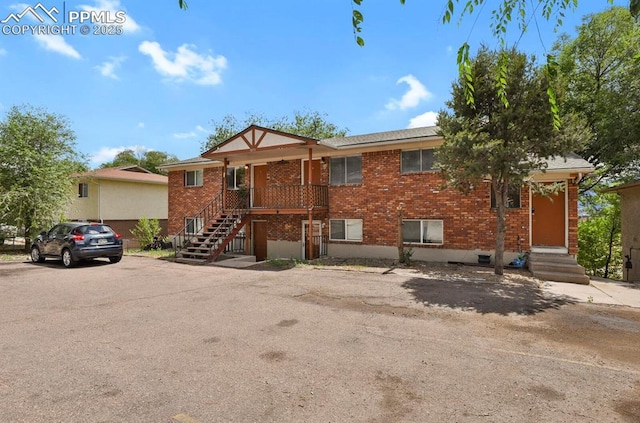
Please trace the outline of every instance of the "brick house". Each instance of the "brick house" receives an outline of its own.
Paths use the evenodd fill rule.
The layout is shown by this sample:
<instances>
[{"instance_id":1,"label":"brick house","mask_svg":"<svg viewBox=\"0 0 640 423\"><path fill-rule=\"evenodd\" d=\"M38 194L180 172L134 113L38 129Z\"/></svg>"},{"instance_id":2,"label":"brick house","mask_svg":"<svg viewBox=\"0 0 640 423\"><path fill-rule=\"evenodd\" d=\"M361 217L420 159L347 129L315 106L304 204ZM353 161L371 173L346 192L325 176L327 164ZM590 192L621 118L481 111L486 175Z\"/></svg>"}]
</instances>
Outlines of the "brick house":
<instances>
[{"instance_id":1,"label":"brick house","mask_svg":"<svg viewBox=\"0 0 640 423\"><path fill-rule=\"evenodd\" d=\"M250 127L198 157L164 166L169 172L169 234L176 235L176 244L184 249L179 256L194 259L210 259L224 250L224 245L240 231L244 231L244 251L260 260L267 258L304 258L321 256L398 258L399 236L405 248L412 247L414 260L475 262L480 254L492 255L495 244L496 216L489 183L483 183L467 195L442 187L443 181L438 171L433 169L434 151L443 141L434 126L320 140L311 139L256 126ZM583 175L594 170L588 162L573 154L563 158L551 159L546 172L531 175L538 182L563 182L565 190L551 200L532 193L527 185L511 194L505 249L505 260L510 260L521 251L539 250L575 256L577 252L578 191L577 183ZM215 238L210 237L212 231L218 231ZM246 203L238 200L246 194ZM193 254L186 254L188 246Z\"/></svg>"}]
</instances>

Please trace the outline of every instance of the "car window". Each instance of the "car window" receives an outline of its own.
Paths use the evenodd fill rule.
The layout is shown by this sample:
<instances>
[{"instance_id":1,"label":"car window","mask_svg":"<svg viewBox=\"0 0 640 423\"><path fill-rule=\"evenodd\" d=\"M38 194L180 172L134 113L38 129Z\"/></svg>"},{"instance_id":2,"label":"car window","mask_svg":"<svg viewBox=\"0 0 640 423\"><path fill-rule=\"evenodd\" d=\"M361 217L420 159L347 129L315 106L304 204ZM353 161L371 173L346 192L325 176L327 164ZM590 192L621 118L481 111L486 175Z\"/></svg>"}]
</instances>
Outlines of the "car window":
<instances>
[{"instance_id":1,"label":"car window","mask_svg":"<svg viewBox=\"0 0 640 423\"><path fill-rule=\"evenodd\" d=\"M65 233L65 226L63 225L56 225L55 227L50 230L49 235L50 237L54 237L61 234Z\"/></svg>"},{"instance_id":2,"label":"car window","mask_svg":"<svg viewBox=\"0 0 640 423\"><path fill-rule=\"evenodd\" d=\"M109 226L105 225L85 225L87 226L82 226L78 228L77 227L77 231L83 234L92 235L99 234L110 233L114 232L112 230Z\"/></svg>"}]
</instances>

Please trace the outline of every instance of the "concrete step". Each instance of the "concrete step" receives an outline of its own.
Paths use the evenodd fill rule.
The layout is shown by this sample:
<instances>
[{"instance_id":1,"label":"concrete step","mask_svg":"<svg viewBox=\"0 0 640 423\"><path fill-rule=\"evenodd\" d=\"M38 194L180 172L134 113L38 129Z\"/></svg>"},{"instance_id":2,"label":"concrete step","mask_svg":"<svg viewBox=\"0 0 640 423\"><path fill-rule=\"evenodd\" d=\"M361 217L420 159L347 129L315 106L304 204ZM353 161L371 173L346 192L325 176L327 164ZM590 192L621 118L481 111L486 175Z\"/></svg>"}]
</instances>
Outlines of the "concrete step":
<instances>
[{"instance_id":1,"label":"concrete step","mask_svg":"<svg viewBox=\"0 0 640 423\"><path fill-rule=\"evenodd\" d=\"M530 253L528 259L529 263L556 263L577 264L577 263L574 257L567 254L540 253L539 253Z\"/></svg>"},{"instance_id":2,"label":"concrete step","mask_svg":"<svg viewBox=\"0 0 640 423\"><path fill-rule=\"evenodd\" d=\"M199 265L207 263L206 262L206 260L202 259L196 259L180 257L176 257L175 262L179 263L188 264L195 264Z\"/></svg>"},{"instance_id":3,"label":"concrete step","mask_svg":"<svg viewBox=\"0 0 640 423\"><path fill-rule=\"evenodd\" d=\"M209 256L211 252L207 251L206 252L200 251L183 250L178 253L181 257L184 256L188 256L201 257L205 258Z\"/></svg>"},{"instance_id":4,"label":"concrete step","mask_svg":"<svg viewBox=\"0 0 640 423\"><path fill-rule=\"evenodd\" d=\"M548 271L560 273L565 273L583 275L585 274L585 269L581 266L576 263L565 263L543 262L529 262L529 268L530 272L534 274L541 271Z\"/></svg>"},{"instance_id":5,"label":"concrete step","mask_svg":"<svg viewBox=\"0 0 640 423\"><path fill-rule=\"evenodd\" d=\"M563 282L573 283L586 285L590 285L590 280L589 276L572 273L557 272L549 271L539 271L533 274L533 276L539 279L550 281Z\"/></svg>"}]
</instances>

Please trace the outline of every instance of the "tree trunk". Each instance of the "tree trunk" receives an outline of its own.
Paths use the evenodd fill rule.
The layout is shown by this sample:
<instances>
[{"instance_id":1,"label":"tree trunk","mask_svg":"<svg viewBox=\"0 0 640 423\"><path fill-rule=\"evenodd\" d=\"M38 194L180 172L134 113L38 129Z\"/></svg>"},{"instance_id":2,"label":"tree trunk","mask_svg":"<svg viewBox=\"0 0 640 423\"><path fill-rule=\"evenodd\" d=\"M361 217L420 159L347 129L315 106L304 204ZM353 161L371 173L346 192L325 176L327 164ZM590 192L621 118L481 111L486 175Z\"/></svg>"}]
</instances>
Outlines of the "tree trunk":
<instances>
[{"instance_id":1,"label":"tree trunk","mask_svg":"<svg viewBox=\"0 0 640 423\"><path fill-rule=\"evenodd\" d=\"M617 219L614 215L609 236L608 245L608 254L607 259L605 265L605 269L603 277L608 279L609 273L609 267L612 257L613 251L613 247L614 239L617 228Z\"/></svg>"},{"instance_id":2,"label":"tree trunk","mask_svg":"<svg viewBox=\"0 0 640 423\"><path fill-rule=\"evenodd\" d=\"M504 271L504 255L505 239L506 217L506 207L508 192L508 183L505 181L491 183L496 199L497 222L496 229L495 260L495 265L494 269L496 275L503 275Z\"/></svg>"},{"instance_id":3,"label":"tree trunk","mask_svg":"<svg viewBox=\"0 0 640 423\"><path fill-rule=\"evenodd\" d=\"M404 263L405 260L403 242L402 226L403 214L403 207L401 203L397 208L397 217L398 215L397 224L397 237L398 259L398 263Z\"/></svg>"},{"instance_id":4,"label":"tree trunk","mask_svg":"<svg viewBox=\"0 0 640 423\"><path fill-rule=\"evenodd\" d=\"M33 227L33 215L31 211L28 211L24 217L24 238L25 240L24 251L28 252L31 247L31 234L33 230L32 225Z\"/></svg>"}]
</instances>

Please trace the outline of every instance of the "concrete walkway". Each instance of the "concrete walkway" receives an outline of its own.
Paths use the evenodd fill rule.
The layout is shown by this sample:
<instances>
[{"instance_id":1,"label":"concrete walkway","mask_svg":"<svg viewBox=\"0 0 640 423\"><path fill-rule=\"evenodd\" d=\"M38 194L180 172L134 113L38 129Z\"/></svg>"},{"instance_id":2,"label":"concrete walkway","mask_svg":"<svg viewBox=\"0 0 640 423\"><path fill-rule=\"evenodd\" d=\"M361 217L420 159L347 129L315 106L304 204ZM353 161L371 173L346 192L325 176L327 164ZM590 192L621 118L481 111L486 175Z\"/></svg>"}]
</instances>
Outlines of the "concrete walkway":
<instances>
[{"instance_id":1,"label":"concrete walkway","mask_svg":"<svg viewBox=\"0 0 640 423\"><path fill-rule=\"evenodd\" d=\"M590 285L583 285L570 283L554 282L547 281L543 283L542 289L547 293L554 296L570 299L577 302L601 304L621 305L640 308L640 284L627 283L592 277Z\"/></svg>"}]
</instances>

